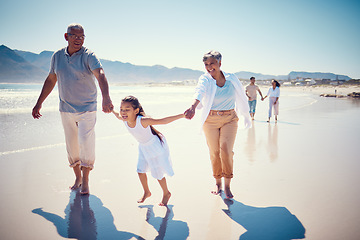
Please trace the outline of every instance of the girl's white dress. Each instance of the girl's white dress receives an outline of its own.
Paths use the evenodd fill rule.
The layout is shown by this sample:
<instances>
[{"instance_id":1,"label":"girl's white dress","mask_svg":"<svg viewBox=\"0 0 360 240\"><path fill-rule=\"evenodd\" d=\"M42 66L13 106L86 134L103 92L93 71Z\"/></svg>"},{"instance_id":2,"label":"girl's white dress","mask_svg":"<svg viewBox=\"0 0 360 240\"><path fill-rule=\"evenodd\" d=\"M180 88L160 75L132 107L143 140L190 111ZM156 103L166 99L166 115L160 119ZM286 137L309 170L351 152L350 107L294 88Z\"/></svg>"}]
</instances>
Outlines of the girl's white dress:
<instances>
[{"instance_id":1,"label":"girl's white dress","mask_svg":"<svg viewBox=\"0 0 360 240\"><path fill-rule=\"evenodd\" d=\"M142 116L138 116L136 120L136 127L132 128L128 126L127 122L124 122L128 130L135 138L139 143L139 151L137 171L139 173L145 173L150 171L152 176L160 181L166 173L169 176L173 176L174 174L170 157L169 150L165 137L161 135L163 142L162 144L157 136L152 134L150 127L144 128L141 124L141 120Z\"/></svg>"}]
</instances>

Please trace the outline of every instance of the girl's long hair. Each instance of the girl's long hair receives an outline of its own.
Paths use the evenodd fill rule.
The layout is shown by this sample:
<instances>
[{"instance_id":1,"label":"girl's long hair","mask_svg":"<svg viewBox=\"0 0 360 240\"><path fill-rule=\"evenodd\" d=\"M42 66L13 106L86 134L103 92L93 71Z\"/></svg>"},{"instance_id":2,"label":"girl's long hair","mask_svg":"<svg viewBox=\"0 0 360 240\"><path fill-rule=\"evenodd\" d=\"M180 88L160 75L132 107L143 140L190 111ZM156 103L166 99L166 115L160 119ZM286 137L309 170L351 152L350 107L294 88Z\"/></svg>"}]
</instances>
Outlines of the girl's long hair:
<instances>
[{"instance_id":1,"label":"girl's long hair","mask_svg":"<svg viewBox=\"0 0 360 240\"><path fill-rule=\"evenodd\" d=\"M126 102L131 104L131 106L135 109L139 108L139 114L138 112L137 116L146 116L146 115L139 101L136 97L132 96L128 96L124 98L123 97L122 102ZM163 144L162 134L151 125L150 124L150 128L153 135L157 136L162 144Z\"/></svg>"}]
</instances>

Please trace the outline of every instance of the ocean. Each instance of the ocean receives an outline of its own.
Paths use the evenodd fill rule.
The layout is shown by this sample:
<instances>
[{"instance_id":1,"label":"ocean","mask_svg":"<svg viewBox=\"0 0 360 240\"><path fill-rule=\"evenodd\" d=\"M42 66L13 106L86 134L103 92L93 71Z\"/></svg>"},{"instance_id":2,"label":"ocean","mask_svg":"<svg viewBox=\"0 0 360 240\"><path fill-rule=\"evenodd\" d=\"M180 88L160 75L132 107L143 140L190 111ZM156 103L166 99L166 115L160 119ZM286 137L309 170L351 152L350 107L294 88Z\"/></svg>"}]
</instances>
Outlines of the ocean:
<instances>
[{"instance_id":1,"label":"ocean","mask_svg":"<svg viewBox=\"0 0 360 240\"><path fill-rule=\"evenodd\" d=\"M57 146L64 143L63 132L58 107L59 102L57 86L52 92L45 101L41 110L42 118L38 120L33 119L31 115L32 109L36 102L42 88L42 84L0 84L0 118L1 122L0 135L0 155L13 153L21 151L29 151L35 149ZM194 86L168 85L161 86L145 85L110 85L110 93L115 109L119 110L121 99L126 96L131 95L136 96L140 101L146 113L153 117L164 117L168 115L182 113L192 104L193 100ZM301 108L317 101L313 94L302 92L287 91L285 87L281 93L280 104L280 112ZM118 124L110 114L104 114L101 110L101 93L98 89L98 108L96 133L98 137L110 137L115 134L113 130L110 126ZM268 101L261 102L258 98L257 111L257 116L264 120L267 118ZM263 95L267 94L267 88L262 89ZM170 113L167 109L171 109Z\"/></svg>"}]
</instances>

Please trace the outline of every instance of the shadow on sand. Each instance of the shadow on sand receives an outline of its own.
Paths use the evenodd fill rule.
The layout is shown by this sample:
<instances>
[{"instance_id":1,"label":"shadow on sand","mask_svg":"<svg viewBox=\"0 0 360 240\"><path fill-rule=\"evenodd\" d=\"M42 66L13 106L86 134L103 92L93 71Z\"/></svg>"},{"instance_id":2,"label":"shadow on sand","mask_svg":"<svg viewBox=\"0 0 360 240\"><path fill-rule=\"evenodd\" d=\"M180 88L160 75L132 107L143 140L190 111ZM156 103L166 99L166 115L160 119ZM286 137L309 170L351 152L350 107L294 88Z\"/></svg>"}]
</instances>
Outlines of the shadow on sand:
<instances>
[{"instance_id":1,"label":"shadow on sand","mask_svg":"<svg viewBox=\"0 0 360 240\"><path fill-rule=\"evenodd\" d=\"M282 240L301 239L305 238L305 229L302 224L295 215L291 214L289 210L284 207L265 207L263 208L248 206L233 199L226 199L223 192L221 196L229 209L223 210L230 218L245 228L247 231L238 238L241 240Z\"/></svg>"},{"instance_id":2,"label":"shadow on sand","mask_svg":"<svg viewBox=\"0 0 360 240\"><path fill-rule=\"evenodd\" d=\"M146 221L155 228L159 235L154 239L157 240L169 239L176 240L180 240L187 239L189 235L189 229L187 223L182 221L173 220L174 214L172 209L174 205L168 205L166 213L163 218L159 217L155 217L153 209L153 205L144 205L138 207L147 209L146 217Z\"/></svg>"},{"instance_id":3,"label":"shadow on sand","mask_svg":"<svg viewBox=\"0 0 360 240\"><path fill-rule=\"evenodd\" d=\"M53 223L56 228L59 235L64 238L73 238L81 240L106 239L117 239L126 240L134 237L137 239L143 239L143 238L134 234L117 230L114 224L114 219L109 209L103 206L103 204L100 199L93 195L82 195L77 191L72 191L70 194L70 200L68 205L64 211L66 215L65 219L55 214L43 211L42 208L33 209L32 212L41 216L52 223Z\"/></svg>"}]
</instances>

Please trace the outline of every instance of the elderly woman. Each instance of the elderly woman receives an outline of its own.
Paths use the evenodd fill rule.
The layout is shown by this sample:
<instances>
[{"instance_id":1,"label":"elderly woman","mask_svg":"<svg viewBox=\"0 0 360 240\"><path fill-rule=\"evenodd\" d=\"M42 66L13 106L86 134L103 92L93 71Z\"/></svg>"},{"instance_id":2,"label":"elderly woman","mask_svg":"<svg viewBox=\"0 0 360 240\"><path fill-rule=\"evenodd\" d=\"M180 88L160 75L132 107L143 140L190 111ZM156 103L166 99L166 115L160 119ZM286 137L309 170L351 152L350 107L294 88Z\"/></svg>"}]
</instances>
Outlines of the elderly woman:
<instances>
[{"instance_id":1,"label":"elderly woman","mask_svg":"<svg viewBox=\"0 0 360 240\"><path fill-rule=\"evenodd\" d=\"M237 132L238 124L238 115L244 116L245 127L250 127L251 123L248 103L244 88L238 78L233 74L226 73L220 70L222 57L220 53L216 51L210 51L204 55L203 60L207 72L200 77L195 92L195 101L185 113L187 118L190 119L195 115L195 108L203 108L201 122L209 150L212 165L213 175L216 181L216 188L212 193L218 195L222 189L222 178L224 178L225 194L227 198L232 198L233 196L230 190L230 183L233 176L233 148Z\"/></svg>"},{"instance_id":2,"label":"elderly woman","mask_svg":"<svg viewBox=\"0 0 360 240\"><path fill-rule=\"evenodd\" d=\"M275 122L277 122L277 117L279 113L279 106L280 88L280 84L278 81L274 80L272 80L272 87L270 87L267 94L262 100L265 100L268 96L269 98L269 111L267 123L268 121L269 123L272 115L272 110L274 107L274 109Z\"/></svg>"}]
</instances>

